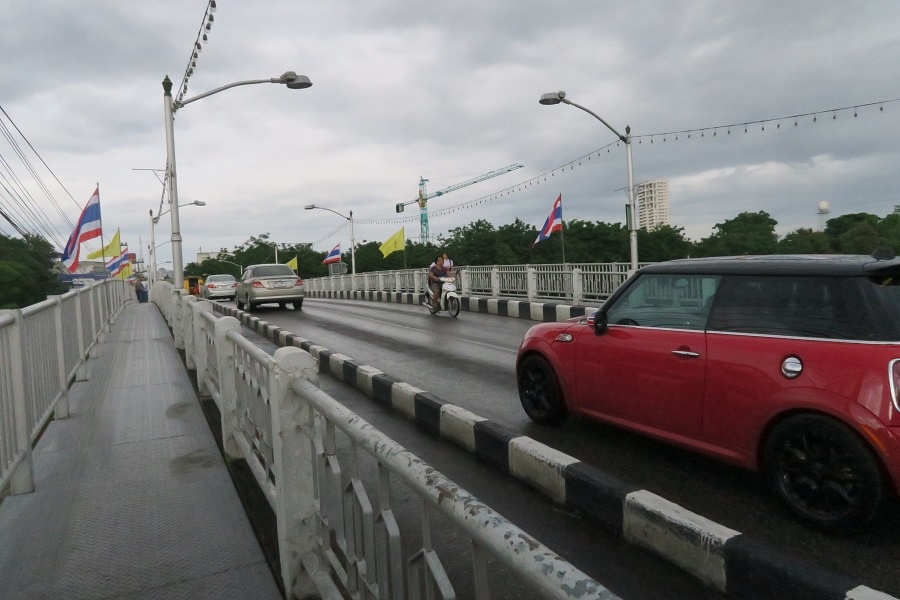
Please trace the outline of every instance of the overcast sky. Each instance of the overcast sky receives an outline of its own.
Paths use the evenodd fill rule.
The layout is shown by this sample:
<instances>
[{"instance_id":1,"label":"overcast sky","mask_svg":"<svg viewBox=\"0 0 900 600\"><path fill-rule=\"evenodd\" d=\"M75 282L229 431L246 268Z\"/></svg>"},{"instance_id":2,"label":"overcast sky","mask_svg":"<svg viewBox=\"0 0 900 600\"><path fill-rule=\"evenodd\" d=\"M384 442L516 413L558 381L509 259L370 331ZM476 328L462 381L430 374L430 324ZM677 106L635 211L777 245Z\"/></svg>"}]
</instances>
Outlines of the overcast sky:
<instances>
[{"instance_id":1,"label":"overcast sky","mask_svg":"<svg viewBox=\"0 0 900 600\"><path fill-rule=\"evenodd\" d=\"M517 162L525 167L431 200L431 236L482 218L499 227L518 218L539 228L558 194L562 194L564 220L623 222L627 181L625 148L600 121L573 106L540 106L541 93L560 90L622 132L632 126L635 182L669 179L672 223L696 241L711 234L713 227L743 211L769 211L781 233L818 225L817 204L828 201L832 216L856 212L889 214L900 196L900 28L900 1L795 1L789 2L456 0L452 2L221 0L189 86L187 98L235 81L276 77L289 69L308 76L314 85L302 91L269 84L234 88L183 107L175 116L179 202L206 201L180 210L186 264L200 251L230 249L263 232L279 243L313 242L316 250L349 249L350 231L334 213L302 210L311 202L355 217L355 240L382 241L405 225L407 238L419 237L418 207L397 215L394 205L416 198L420 176L428 178L431 192ZM23 211L20 192L8 193L16 178L51 223L60 246L98 182L106 235L119 228L133 251L150 244L149 210L159 210L162 185L151 170L166 167L162 77L181 83L208 0L0 0L0 105L50 168L32 153L5 115L0 119L23 150L40 183L6 139L0 139L0 208ZM160 263L171 259L169 215L155 229ZM0 219L0 233L16 233Z\"/></svg>"}]
</instances>

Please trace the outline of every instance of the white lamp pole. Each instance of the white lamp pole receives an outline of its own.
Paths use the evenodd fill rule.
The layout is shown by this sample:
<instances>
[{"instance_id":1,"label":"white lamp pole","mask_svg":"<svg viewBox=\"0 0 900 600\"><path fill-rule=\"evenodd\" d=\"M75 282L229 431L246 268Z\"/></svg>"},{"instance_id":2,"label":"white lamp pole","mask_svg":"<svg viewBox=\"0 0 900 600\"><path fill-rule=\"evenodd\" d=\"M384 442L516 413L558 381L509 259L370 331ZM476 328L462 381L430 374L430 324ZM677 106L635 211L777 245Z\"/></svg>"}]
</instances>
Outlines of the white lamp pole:
<instances>
[{"instance_id":1,"label":"white lamp pole","mask_svg":"<svg viewBox=\"0 0 900 600\"><path fill-rule=\"evenodd\" d=\"M318 206L314 204L304 206L306 210L319 209L331 212L349 221L350 223L351 247L351 273L354 277L356 273L355 262L355 246L354 229L353 212L349 210L349 216L343 215L343 214L328 208Z\"/></svg>"},{"instance_id":2,"label":"white lamp pole","mask_svg":"<svg viewBox=\"0 0 900 600\"><path fill-rule=\"evenodd\" d=\"M171 93L172 83L167 75L162 83L164 91L164 109L166 136L167 154L168 194L171 207L171 221L172 225L171 236L173 258L174 284L177 289L182 289L184 284L182 241L178 211L177 177L174 142L174 112L190 103L234 87L248 85L266 83L276 83L285 85L291 89L302 89L309 88L312 84L308 77L299 75L292 71L288 71L276 78L241 81L228 84L183 101L174 101Z\"/></svg>"},{"instance_id":3,"label":"white lamp pole","mask_svg":"<svg viewBox=\"0 0 900 600\"><path fill-rule=\"evenodd\" d=\"M151 240L149 256L150 275L149 280L152 285L155 281L156 270L155 261L155 252L156 248L155 241L155 224L156 222L154 218L152 208L149 212L150 217L151 231Z\"/></svg>"},{"instance_id":4,"label":"white lamp pole","mask_svg":"<svg viewBox=\"0 0 900 600\"><path fill-rule=\"evenodd\" d=\"M155 226L158 222L160 218L171 211L170 209L163 211L154 217L152 209L150 210L151 228L151 241L150 260L153 271L151 278L150 279L152 284L155 279L155 267L156 249L157 247L155 243ZM207 204L203 201L195 201L179 205L178 208L193 205L200 206L204 206Z\"/></svg>"},{"instance_id":5,"label":"white lamp pole","mask_svg":"<svg viewBox=\"0 0 900 600\"><path fill-rule=\"evenodd\" d=\"M626 126L626 135L620 133L602 118L590 110L567 99L564 91L544 93L538 102L543 105L553 105L561 103L567 104L583 110L597 119L625 143L626 149L628 180L628 201L629 213L628 217L629 223L631 271L638 269L638 252L637 229L636 210L634 192L634 186L630 126Z\"/></svg>"}]
</instances>

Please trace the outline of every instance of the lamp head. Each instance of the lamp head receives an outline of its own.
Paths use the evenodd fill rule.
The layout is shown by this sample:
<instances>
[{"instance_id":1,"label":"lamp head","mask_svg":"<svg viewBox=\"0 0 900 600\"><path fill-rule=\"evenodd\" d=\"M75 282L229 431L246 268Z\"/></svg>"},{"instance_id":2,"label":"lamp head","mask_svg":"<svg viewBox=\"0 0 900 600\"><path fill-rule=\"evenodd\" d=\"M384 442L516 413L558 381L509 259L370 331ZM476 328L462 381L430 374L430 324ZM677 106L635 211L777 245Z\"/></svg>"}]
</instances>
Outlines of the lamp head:
<instances>
[{"instance_id":1,"label":"lamp head","mask_svg":"<svg viewBox=\"0 0 900 600\"><path fill-rule=\"evenodd\" d=\"M191 204L193 204L197 206L205 206L207 202L203 201L195 201Z\"/></svg>"},{"instance_id":2,"label":"lamp head","mask_svg":"<svg viewBox=\"0 0 900 600\"><path fill-rule=\"evenodd\" d=\"M543 105L553 105L558 104L564 99L566 94L563 90L558 92L552 92L543 94L538 102Z\"/></svg>"},{"instance_id":3,"label":"lamp head","mask_svg":"<svg viewBox=\"0 0 900 600\"><path fill-rule=\"evenodd\" d=\"M285 84L290 89L304 89L313 86L311 81L306 75L299 75L292 71L287 71L279 77L279 83Z\"/></svg>"},{"instance_id":4,"label":"lamp head","mask_svg":"<svg viewBox=\"0 0 900 600\"><path fill-rule=\"evenodd\" d=\"M303 207L307 210L309 210L317 208L318 207L314 204L310 204Z\"/></svg>"}]
</instances>

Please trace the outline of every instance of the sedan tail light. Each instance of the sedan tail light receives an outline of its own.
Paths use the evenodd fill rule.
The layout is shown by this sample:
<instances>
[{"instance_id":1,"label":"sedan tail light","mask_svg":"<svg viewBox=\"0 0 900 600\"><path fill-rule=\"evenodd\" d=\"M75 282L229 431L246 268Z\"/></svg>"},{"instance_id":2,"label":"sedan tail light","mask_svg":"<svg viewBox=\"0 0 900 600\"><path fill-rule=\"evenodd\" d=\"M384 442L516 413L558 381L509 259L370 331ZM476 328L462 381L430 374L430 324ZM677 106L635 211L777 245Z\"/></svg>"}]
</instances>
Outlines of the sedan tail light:
<instances>
[{"instance_id":1,"label":"sedan tail light","mask_svg":"<svg viewBox=\"0 0 900 600\"><path fill-rule=\"evenodd\" d=\"M214 289L216 288L215 284L210 283L206 286L210 289Z\"/></svg>"},{"instance_id":2,"label":"sedan tail light","mask_svg":"<svg viewBox=\"0 0 900 600\"><path fill-rule=\"evenodd\" d=\"M304 285L303 284L303 280L300 278L298 278L295 283L295 287Z\"/></svg>"},{"instance_id":3,"label":"sedan tail light","mask_svg":"<svg viewBox=\"0 0 900 600\"><path fill-rule=\"evenodd\" d=\"M263 288L265 287L262 282L258 281L253 281L252 286L252 287L257 288Z\"/></svg>"},{"instance_id":4,"label":"sedan tail light","mask_svg":"<svg viewBox=\"0 0 900 600\"><path fill-rule=\"evenodd\" d=\"M900 359L894 359L889 364L890 385L893 404L895 409L900 413L900 398L897 397L900 395Z\"/></svg>"}]
</instances>

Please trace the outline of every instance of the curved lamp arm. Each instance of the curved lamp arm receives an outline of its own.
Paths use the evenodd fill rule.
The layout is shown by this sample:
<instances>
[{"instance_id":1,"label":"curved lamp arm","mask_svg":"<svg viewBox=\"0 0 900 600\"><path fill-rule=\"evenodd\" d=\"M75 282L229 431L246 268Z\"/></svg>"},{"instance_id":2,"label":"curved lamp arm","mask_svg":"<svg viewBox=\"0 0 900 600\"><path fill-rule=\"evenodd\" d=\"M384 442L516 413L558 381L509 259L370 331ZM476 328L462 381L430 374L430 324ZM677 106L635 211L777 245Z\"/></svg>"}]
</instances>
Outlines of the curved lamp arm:
<instances>
[{"instance_id":1,"label":"curved lamp arm","mask_svg":"<svg viewBox=\"0 0 900 600\"><path fill-rule=\"evenodd\" d=\"M303 89L311 87L312 83L308 77L303 75L298 75L293 71L288 71L277 78L263 79L234 82L214 89L186 100L178 101L173 101L173 109L176 110L188 104L228 89L240 86L265 83L274 83L283 84L292 89Z\"/></svg>"}]
</instances>

